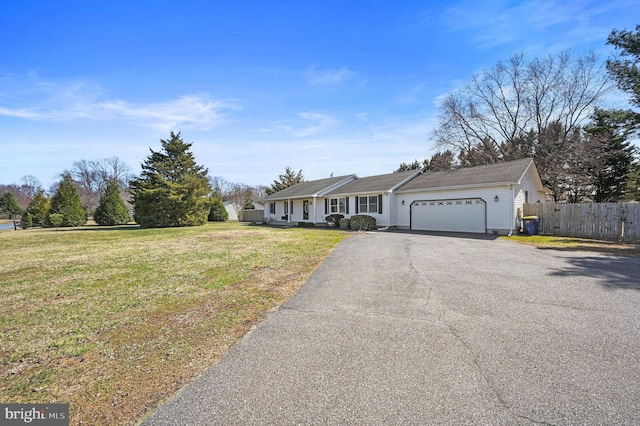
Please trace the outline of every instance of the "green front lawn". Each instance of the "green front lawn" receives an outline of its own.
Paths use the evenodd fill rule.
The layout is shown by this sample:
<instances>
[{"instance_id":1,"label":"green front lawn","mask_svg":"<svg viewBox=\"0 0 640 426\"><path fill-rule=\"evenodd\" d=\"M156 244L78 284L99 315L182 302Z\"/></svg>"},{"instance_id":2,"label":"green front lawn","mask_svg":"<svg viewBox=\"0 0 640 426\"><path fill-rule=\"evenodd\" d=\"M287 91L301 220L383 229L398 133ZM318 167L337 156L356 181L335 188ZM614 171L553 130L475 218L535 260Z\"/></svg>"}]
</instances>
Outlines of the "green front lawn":
<instances>
[{"instance_id":1,"label":"green front lawn","mask_svg":"<svg viewBox=\"0 0 640 426\"><path fill-rule=\"evenodd\" d=\"M38 403L51 402L70 403L71 424L128 424L138 420L216 361L230 346L271 309L287 300L347 233L339 231L297 228L278 229L229 222L188 228L142 229L136 226L33 229L0 233L0 348L2 384L0 402Z\"/></svg>"}]
</instances>

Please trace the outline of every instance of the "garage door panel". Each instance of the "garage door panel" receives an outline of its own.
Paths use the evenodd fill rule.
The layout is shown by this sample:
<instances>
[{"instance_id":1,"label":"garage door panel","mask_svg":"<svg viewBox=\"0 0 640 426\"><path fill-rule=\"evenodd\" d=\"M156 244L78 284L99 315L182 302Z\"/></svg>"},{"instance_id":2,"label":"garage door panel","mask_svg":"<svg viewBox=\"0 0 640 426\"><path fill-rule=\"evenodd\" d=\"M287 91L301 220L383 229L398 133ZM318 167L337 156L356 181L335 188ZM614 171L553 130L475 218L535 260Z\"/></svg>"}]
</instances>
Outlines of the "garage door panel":
<instances>
[{"instance_id":1,"label":"garage door panel","mask_svg":"<svg viewBox=\"0 0 640 426\"><path fill-rule=\"evenodd\" d=\"M451 199L419 201L414 201L411 206L411 229L417 230L436 231L463 232L477 232L482 233L486 232L486 205L483 199Z\"/></svg>"}]
</instances>

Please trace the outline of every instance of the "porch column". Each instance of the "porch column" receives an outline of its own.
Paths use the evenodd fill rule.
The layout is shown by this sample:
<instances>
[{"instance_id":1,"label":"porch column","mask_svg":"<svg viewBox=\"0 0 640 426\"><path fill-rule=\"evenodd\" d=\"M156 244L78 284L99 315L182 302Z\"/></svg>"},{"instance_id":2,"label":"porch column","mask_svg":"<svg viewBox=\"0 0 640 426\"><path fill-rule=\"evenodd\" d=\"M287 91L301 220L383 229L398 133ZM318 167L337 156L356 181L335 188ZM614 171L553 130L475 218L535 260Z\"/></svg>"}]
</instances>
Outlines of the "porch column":
<instances>
[{"instance_id":1,"label":"porch column","mask_svg":"<svg viewBox=\"0 0 640 426\"><path fill-rule=\"evenodd\" d=\"M313 196L313 201L312 199L313 207L313 215L312 219L314 224L316 223L316 213L317 197L315 196Z\"/></svg>"}]
</instances>

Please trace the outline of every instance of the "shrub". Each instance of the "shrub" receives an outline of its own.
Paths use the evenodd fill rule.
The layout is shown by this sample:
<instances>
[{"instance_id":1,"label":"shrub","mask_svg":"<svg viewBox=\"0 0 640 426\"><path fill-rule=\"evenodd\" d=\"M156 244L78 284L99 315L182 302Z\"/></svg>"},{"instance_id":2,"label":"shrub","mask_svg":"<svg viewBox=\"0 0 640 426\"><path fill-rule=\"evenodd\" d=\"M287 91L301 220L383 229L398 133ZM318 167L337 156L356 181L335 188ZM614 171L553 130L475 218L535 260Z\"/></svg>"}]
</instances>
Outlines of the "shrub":
<instances>
[{"instance_id":1,"label":"shrub","mask_svg":"<svg viewBox=\"0 0 640 426\"><path fill-rule=\"evenodd\" d=\"M21 221L21 225L22 229L24 229L31 228L33 225L33 219L31 213L27 212L27 213L23 215Z\"/></svg>"},{"instance_id":2,"label":"shrub","mask_svg":"<svg viewBox=\"0 0 640 426\"><path fill-rule=\"evenodd\" d=\"M52 214L59 214L62 218L61 226L69 227L70 226L80 226L86 224L86 213L71 176L69 173L65 173L62 180L59 185L57 191L51 200L50 207L50 225L55 226L51 221Z\"/></svg>"},{"instance_id":3,"label":"shrub","mask_svg":"<svg viewBox=\"0 0 640 426\"><path fill-rule=\"evenodd\" d=\"M344 218L344 215L340 214L332 214L325 217L325 221L329 224L337 228L340 224L340 220Z\"/></svg>"},{"instance_id":4,"label":"shrub","mask_svg":"<svg viewBox=\"0 0 640 426\"><path fill-rule=\"evenodd\" d=\"M114 180L110 180L107 184L105 192L101 197L99 204L94 214L94 220L99 225L110 226L126 224L132 219L125 205L119 190L118 183Z\"/></svg>"},{"instance_id":5,"label":"shrub","mask_svg":"<svg viewBox=\"0 0 640 426\"><path fill-rule=\"evenodd\" d=\"M350 218L350 229L359 231L362 230L366 231L373 230L377 229L376 224L376 220L374 217L367 215L355 215Z\"/></svg>"},{"instance_id":6,"label":"shrub","mask_svg":"<svg viewBox=\"0 0 640 426\"><path fill-rule=\"evenodd\" d=\"M49 215L48 219L48 223L53 227L60 227L63 223L64 218L62 214L57 213L53 213Z\"/></svg>"},{"instance_id":7,"label":"shrub","mask_svg":"<svg viewBox=\"0 0 640 426\"><path fill-rule=\"evenodd\" d=\"M342 229L350 229L350 219L346 218L342 218L341 220L340 218L339 227Z\"/></svg>"},{"instance_id":8,"label":"shrub","mask_svg":"<svg viewBox=\"0 0 640 426\"><path fill-rule=\"evenodd\" d=\"M208 221L223 222L228 220L228 213L224 206L222 199L218 197L214 197L213 200L211 209L208 216Z\"/></svg>"},{"instance_id":9,"label":"shrub","mask_svg":"<svg viewBox=\"0 0 640 426\"><path fill-rule=\"evenodd\" d=\"M32 219L33 225L38 225L45 226L47 217L49 215L50 205L50 201L44 194L44 192L41 188L35 195L33 199L27 208L27 213L31 215Z\"/></svg>"}]
</instances>

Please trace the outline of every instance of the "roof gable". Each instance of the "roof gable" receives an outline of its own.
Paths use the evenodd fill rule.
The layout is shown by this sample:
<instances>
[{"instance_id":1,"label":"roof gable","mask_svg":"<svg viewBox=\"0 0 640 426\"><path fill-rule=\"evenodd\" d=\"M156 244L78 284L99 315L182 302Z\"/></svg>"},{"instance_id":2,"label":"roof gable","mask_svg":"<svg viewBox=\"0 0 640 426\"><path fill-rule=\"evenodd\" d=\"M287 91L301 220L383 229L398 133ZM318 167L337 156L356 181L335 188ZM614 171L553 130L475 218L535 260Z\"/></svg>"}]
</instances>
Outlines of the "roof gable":
<instances>
[{"instance_id":1,"label":"roof gable","mask_svg":"<svg viewBox=\"0 0 640 426\"><path fill-rule=\"evenodd\" d=\"M426 172L407 183L400 188L398 192L404 192L428 189L456 187L515 184L519 183L526 172L533 164L533 160L529 158L525 159L496 164L455 169L446 171Z\"/></svg>"},{"instance_id":2,"label":"roof gable","mask_svg":"<svg viewBox=\"0 0 640 426\"><path fill-rule=\"evenodd\" d=\"M321 196L327 192L350 182L351 180L356 179L356 175L352 174L353 175L348 175L303 182L287 188L265 197L265 201L271 200L275 200Z\"/></svg>"},{"instance_id":3,"label":"roof gable","mask_svg":"<svg viewBox=\"0 0 640 426\"><path fill-rule=\"evenodd\" d=\"M421 170L410 170L412 171L390 173L388 174L358 178L326 194L328 196L355 194L363 194L375 192L386 192L391 191L420 174Z\"/></svg>"}]
</instances>

